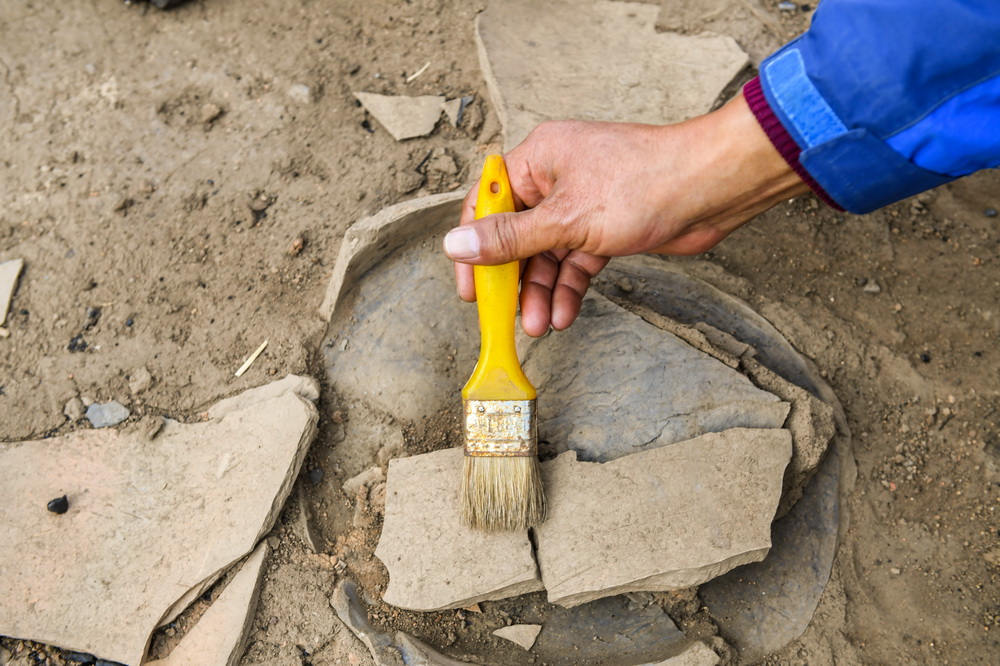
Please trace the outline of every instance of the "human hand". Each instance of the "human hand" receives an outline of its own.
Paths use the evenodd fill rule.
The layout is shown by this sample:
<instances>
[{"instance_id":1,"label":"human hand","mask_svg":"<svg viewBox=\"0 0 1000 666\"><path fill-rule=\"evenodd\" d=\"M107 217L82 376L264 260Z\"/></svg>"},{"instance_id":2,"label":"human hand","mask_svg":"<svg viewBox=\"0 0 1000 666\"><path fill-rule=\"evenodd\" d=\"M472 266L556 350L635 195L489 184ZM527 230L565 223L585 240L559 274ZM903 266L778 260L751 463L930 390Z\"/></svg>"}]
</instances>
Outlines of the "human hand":
<instances>
[{"instance_id":1,"label":"human hand","mask_svg":"<svg viewBox=\"0 0 1000 666\"><path fill-rule=\"evenodd\" d=\"M517 259L524 260L520 297L522 326L527 334L539 337L550 328L565 329L575 320L591 279L605 266L610 257L641 253L694 254L711 248L742 223L784 199L809 191L765 136L741 95L717 111L674 125L664 126L574 121L548 122L539 126L504 158L516 204L522 212L497 214L475 221L476 183L463 203L460 225L445 236L445 251L455 262L459 296L468 301L476 300L472 264L499 264Z\"/></svg>"}]
</instances>

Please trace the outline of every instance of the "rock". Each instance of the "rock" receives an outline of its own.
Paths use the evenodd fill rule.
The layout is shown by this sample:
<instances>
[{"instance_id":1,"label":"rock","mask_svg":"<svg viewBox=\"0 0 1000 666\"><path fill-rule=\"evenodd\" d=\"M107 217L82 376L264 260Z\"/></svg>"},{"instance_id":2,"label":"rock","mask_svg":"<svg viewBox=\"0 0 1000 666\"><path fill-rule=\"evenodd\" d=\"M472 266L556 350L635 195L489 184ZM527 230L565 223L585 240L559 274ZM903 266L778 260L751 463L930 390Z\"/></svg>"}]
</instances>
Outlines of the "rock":
<instances>
[{"instance_id":1,"label":"rock","mask_svg":"<svg viewBox=\"0 0 1000 666\"><path fill-rule=\"evenodd\" d=\"M666 331L621 308L597 293L586 295L579 317L572 327L557 334L533 340L521 335L525 373L538 388L539 439L554 443L556 451L575 450L583 461L607 461L642 450L673 444L709 432L717 432L736 427L759 428L781 428L791 407L774 395L756 387L747 377ZM690 387L710 386L712 390L692 391Z\"/></svg>"},{"instance_id":2,"label":"rock","mask_svg":"<svg viewBox=\"0 0 1000 666\"><path fill-rule=\"evenodd\" d=\"M85 409L82 400L78 397L73 397L67 401L64 407L63 412L67 419L74 423L84 416Z\"/></svg>"},{"instance_id":3,"label":"rock","mask_svg":"<svg viewBox=\"0 0 1000 666\"><path fill-rule=\"evenodd\" d=\"M535 125L545 120L566 118L653 123L676 122L708 111L724 89L748 62L748 58L732 38L715 34L683 35L655 30L659 7L655 4L607 2L579 3L562 1L542 3L518 0L490 6L476 17L476 34L481 68L503 128L505 150L509 150L522 141Z\"/></svg>"},{"instance_id":4,"label":"rock","mask_svg":"<svg viewBox=\"0 0 1000 666\"><path fill-rule=\"evenodd\" d=\"M442 103L441 107L453 128L457 127L459 120L459 111L462 106L462 98L456 98Z\"/></svg>"},{"instance_id":5,"label":"rock","mask_svg":"<svg viewBox=\"0 0 1000 666\"><path fill-rule=\"evenodd\" d=\"M199 111L199 121L205 124L209 124L221 117L224 112L222 108L215 104L210 102L202 105Z\"/></svg>"},{"instance_id":6,"label":"rock","mask_svg":"<svg viewBox=\"0 0 1000 666\"><path fill-rule=\"evenodd\" d=\"M69 508L69 504L67 496L66 494L51 500L47 504L47 511L57 514L65 514Z\"/></svg>"},{"instance_id":7,"label":"rock","mask_svg":"<svg viewBox=\"0 0 1000 666\"><path fill-rule=\"evenodd\" d=\"M218 597L166 658L150 662L150 666L183 666L189 664L199 663L235 666L242 657L258 600L260 584L269 547L262 541L254 550Z\"/></svg>"},{"instance_id":8,"label":"rock","mask_svg":"<svg viewBox=\"0 0 1000 666\"><path fill-rule=\"evenodd\" d=\"M153 379L151 374L145 366L140 366L129 373L128 384L131 391L135 396L149 389L152 384Z\"/></svg>"},{"instance_id":9,"label":"rock","mask_svg":"<svg viewBox=\"0 0 1000 666\"><path fill-rule=\"evenodd\" d=\"M517 624L503 627L491 633L496 636L515 643L526 650L530 650L534 644L541 629L541 625L535 624Z\"/></svg>"},{"instance_id":10,"label":"rock","mask_svg":"<svg viewBox=\"0 0 1000 666\"><path fill-rule=\"evenodd\" d=\"M15 259L0 263L0 326L4 325L14 291L17 285L18 279L23 266L23 259Z\"/></svg>"},{"instance_id":11,"label":"rock","mask_svg":"<svg viewBox=\"0 0 1000 666\"><path fill-rule=\"evenodd\" d=\"M993 566L1000 567L1000 548L997 548L990 551L986 552L983 556L986 561Z\"/></svg>"},{"instance_id":12,"label":"rock","mask_svg":"<svg viewBox=\"0 0 1000 666\"><path fill-rule=\"evenodd\" d=\"M4 536L0 545L0 635L16 636L91 653L123 663L140 664L151 633L161 619L178 612L179 599L197 598L219 574L248 553L273 526L317 428L318 413L312 402L319 388L313 380L291 376L273 385L253 389L214 405L206 422L187 424L167 421L152 446L142 432L107 430L82 430L43 440L0 444L0 469L6 470L0 489L0 506L4 507ZM58 489L74 496L73 509L40 531L38 524L46 519L36 498L52 497ZM52 575L52 562L60 562L57 576Z\"/></svg>"},{"instance_id":13,"label":"rock","mask_svg":"<svg viewBox=\"0 0 1000 666\"><path fill-rule=\"evenodd\" d=\"M363 487L368 486L383 480L385 478L381 466L375 465L356 475L346 480L342 486L344 493L349 497L354 497Z\"/></svg>"},{"instance_id":14,"label":"rock","mask_svg":"<svg viewBox=\"0 0 1000 666\"><path fill-rule=\"evenodd\" d=\"M877 282L873 279L866 279L862 289L864 293L877 294L881 292L881 288Z\"/></svg>"},{"instance_id":15,"label":"rock","mask_svg":"<svg viewBox=\"0 0 1000 666\"><path fill-rule=\"evenodd\" d=\"M354 92L355 96L369 113L398 141L430 134L434 129L442 110L442 104L446 99L442 96L390 96L364 92Z\"/></svg>"},{"instance_id":16,"label":"rock","mask_svg":"<svg viewBox=\"0 0 1000 666\"><path fill-rule=\"evenodd\" d=\"M991 207L987 207L989 208L984 209L983 214L987 217L994 218L992 217L997 217L998 213L997 209Z\"/></svg>"},{"instance_id":17,"label":"rock","mask_svg":"<svg viewBox=\"0 0 1000 666\"><path fill-rule=\"evenodd\" d=\"M105 403L93 403L86 409L86 416L94 428L102 428L112 426L122 422L129 417L130 411L120 403L116 401L112 401Z\"/></svg>"},{"instance_id":18,"label":"rock","mask_svg":"<svg viewBox=\"0 0 1000 666\"><path fill-rule=\"evenodd\" d=\"M719 656L707 645L702 642L698 641L693 643L681 653L675 656L648 666L716 666L720 660Z\"/></svg>"},{"instance_id":19,"label":"rock","mask_svg":"<svg viewBox=\"0 0 1000 666\"><path fill-rule=\"evenodd\" d=\"M741 565L763 559L770 546L770 527L779 500L783 473L791 455L791 436L787 430L738 428L702 436L683 443L633 454L603 464L578 462L574 452L567 452L542 465L549 504L548 519L536 529L538 561L549 602L571 607L603 597L636 591L662 591L696 586Z\"/></svg>"},{"instance_id":20,"label":"rock","mask_svg":"<svg viewBox=\"0 0 1000 666\"><path fill-rule=\"evenodd\" d=\"M459 508L459 492L464 456L462 448L450 448L416 456L392 460L389 465L384 523L375 555L385 564L389 573L389 584L383 596L384 602L406 609L426 611L465 607L480 601L500 599L542 589L527 532L489 533L468 528L462 521Z\"/></svg>"},{"instance_id":21,"label":"rock","mask_svg":"<svg viewBox=\"0 0 1000 666\"><path fill-rule=\"evenodd\" d=\"M302 84L294 84L288 88L287 96L299 104L307 104L313 101L312 92L309 86Z\"/></svg>"}]
</instances>

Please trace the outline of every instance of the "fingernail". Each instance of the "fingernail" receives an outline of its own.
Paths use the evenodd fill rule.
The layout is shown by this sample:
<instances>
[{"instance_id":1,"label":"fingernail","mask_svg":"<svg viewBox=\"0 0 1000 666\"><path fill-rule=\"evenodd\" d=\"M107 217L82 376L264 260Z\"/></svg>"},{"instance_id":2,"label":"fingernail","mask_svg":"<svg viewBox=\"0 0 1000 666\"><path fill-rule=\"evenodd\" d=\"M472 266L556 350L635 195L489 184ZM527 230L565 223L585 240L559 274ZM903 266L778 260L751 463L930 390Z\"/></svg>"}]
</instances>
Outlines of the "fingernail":
<instances>
[{"instance_id":1,"label":"fingernail","mask_svg":"<svg viewBox=\"0 0 1000 666\"><path fill-rule=\"evenodd\" d=\"M458 227L448 232L444 239L444 248L447 255L453 259L459 260L472 259L478 256L480 251L480 247L479 238L475 230L469 227Z\"/></svg>"}]
</instances>

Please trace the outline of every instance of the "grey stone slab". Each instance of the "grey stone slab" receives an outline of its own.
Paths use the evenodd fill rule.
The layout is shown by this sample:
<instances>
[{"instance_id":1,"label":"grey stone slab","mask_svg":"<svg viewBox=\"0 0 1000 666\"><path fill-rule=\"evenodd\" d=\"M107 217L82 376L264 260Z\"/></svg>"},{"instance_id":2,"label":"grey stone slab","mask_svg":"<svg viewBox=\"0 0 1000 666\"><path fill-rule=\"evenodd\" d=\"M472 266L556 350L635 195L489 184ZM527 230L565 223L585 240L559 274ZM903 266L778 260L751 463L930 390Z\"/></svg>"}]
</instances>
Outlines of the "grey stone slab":
<instances>
[{"instance_id":1,"label":"grey stone slab","mask_svg":"<svg viewBox=\"0 0 1000 666\"><path fill-rule=\"evenodd\" d=\"M749 60L732 38L716 34L687 35L655 31L658 5L620 2L538 2L514 0L492 4L476 18L476 34L481 68L503 128L505 150L509 150L523 140L534 126L545 120L566 118L653 123L676 122L708 111L724 89Z\"/></svg>"},{"instance_id":2,"label":"grey stone slab","mask_svg":"<svg viewBox=\"0 0 1000 666\"><path fill-rule=\"evenodd\" d=\"M208 421L186 425L168 420L153 440L139 431L84 430L44 440L0 444L0 467L6 471L0 489L0 506L4 506L4 537L0 541L0 633L91 653L101 658L130 664L140 664L151 632L174 604L192 589L201 589L221 572L246 555L272 527L314 436L318 414L311 400L292 390L261 398L267 391L250 391L248 399L233 398ZM46 501L64 493L70 497L70 511L60 516L45 511Z\"/></svg>"},{"instance_id":3,"label":"grey stone slab","mask_svg":"<svg viewBox=\"0 0 1000 666\"><path fill-rule=\"evenodd\" d=\"M781 428L790 406L771 393L757 388L747 377L673 335L624 310L597 293L586 296L578 319L569 329L538 339L522 338L525 372L538 388L539 438L550 442L556 451L575 450L583 461L603 461L730 428Z\"/></svg>"},{"instance_id":4,"label":"grey stone slab","mask_svg":"<svg viewBox=\"0 0 1000 666\"><path fill-rule=\"evenodd\" d=\"M10 302L17 284L20 273L23 267L23 259L14 259L0 263L0 327L5 324Z\"/></svg>"},{"instance_id":5,"label":"grey stone slab","mask_svg":"<svg viewBox=\"0 0 1000 666\"><path fill-rule=\"evenodd\" d=\"M354 94L364 107L397 141L426 135L432 132L441 114L445 96L391 96L365 92L355 92Z\"/></svg>"},{"instance_id":6,"label":"grey stone slab","mask_svg":"<svg viewBox=\"0 0 1000 666\"><path fill-rule=\"evenodd\" d=\"M548 615L531 652L543 664L634 664L659 660L678 653L688 641L667 614L658 605L650 605L640 609L632 609L623 595L603 599L569 609L554 608Z\"/></svg>"},{"instance_id":7,"label":"grey stone slab","mask_svg":"<svg viewBox=\"0 0 1000 666\"><path fill-rule=\"evenodd\" d=\"M239 662L242 656L258 600L264 563L268 553L268 545L262 541L254 550L218 597L166 658L150 662L150 666L185 666L198 663L233 666Z\"/></svg>"},{"instance_id":8,"label":"grey stone slab","mask_svg":"<svg viewBox=\"0 0 1000 666\"><path fill-rule=\"evenodd\" d=\"M672 590L699 585L740 565L761 560L770 548L770 527L780 495L783 473L791 454L791 433L781 429L734 429L705 435L671 446L648 450L601 464L577 461L574 452L568 452L542 465L550 512L545 522L536 529L538 563L549 602L571 607L598 598L627 592Z\"/></svg>"},{"instance_id":9,"label":"grey stone slab","mask_svg":"<svg viewBox=\"0 0 1000 666\"><path fill-rule=\"evenodd\" d=\"M390 461L387 480L384 523L375 555L388 567L389 583L383 596L384 602L403 608L426 611L465 607L480 601L500 599L540 590L541 586L527 531L491 533L472 529L466 526L461 518L459 492L464 456L462 448L452 448Z\"/></svg>"}]
</instances>

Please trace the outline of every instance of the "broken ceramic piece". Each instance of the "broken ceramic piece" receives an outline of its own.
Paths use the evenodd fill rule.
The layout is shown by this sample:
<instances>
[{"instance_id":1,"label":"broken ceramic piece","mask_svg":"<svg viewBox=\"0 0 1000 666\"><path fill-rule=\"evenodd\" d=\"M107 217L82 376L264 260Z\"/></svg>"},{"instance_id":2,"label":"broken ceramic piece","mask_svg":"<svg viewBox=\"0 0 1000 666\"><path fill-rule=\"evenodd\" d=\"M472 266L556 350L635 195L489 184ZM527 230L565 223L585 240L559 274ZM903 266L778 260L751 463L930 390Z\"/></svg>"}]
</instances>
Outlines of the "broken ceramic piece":
<instances>
[{"instance_id":1,"label":"broken ceramic piece","mask_svg":"<svg viewBox=\"0 0 1000 666\"><path fill-rule=\"evenodd\" d=\"M339 618L368 649L376 666L468 666L467 662L462 662L446 657L421 641L399 630L393 635L376 630L368 621L366 608L361 600L356 584L349 579L338 583L330 600L330 604Z\"/></svg>"},{"instance_id":2,"label":"broken ceramic piece","mask_svg":"<svg viewBox=\"0 0 1000 666\"><path fill-rule=\"evenodd\" d=\"M601 599L569 609L557 607L551 609L545 620L543 628L531 650L537 661L544 664L574 665L579 664L640 664L658 661L669 655L677 654L688 641L671 619L658 605L652 604L634 609L624 595Z\"/></svg>"},{"instance_id":3,"label":"broken ceramic piece","mask_svg":"<svg viewBox=\"0 0 1000 666\"><path fill-rule=\"evenodd\" d=\"M398 141L430 134L434 129L442 110L442 105L445 101L444 96L393 96L364 92L354 92L355 96L369 113Z\"/></svg>"},{"instance_id":4,"label":"broken ceramic piece","mask_svg":"<svg viewBox=\"0 0 1000 666\"><path fill-rule=\"evenodd\" d=\"M19 276L23 266L23 259L15 259L0 263L0 328L5 324L10 302L17 284Z\"/></svg>"},{"instance_id":5,"label":"broken ceramic piece","mask_svg":"<svg viewBox=\"0 0 1000 666\"><path fill-rule=\"evenodd\" d=\"M192 590L203 591L221 572L251 551L274 523L314 435L318 416L311 397L319 391L314 380L292 377L282 381L286 390L274 396L272 389L251 390L215 405L207 422L188 424L167 421L152 441L142 432L103 429L78 431L50 439L0 444L0 467L6 471L0 489L0 506L5 506L5 537L0 542L0 633L91 653L104 659L136 664L142 659L150 634L176 601ZM44 502L63 493L70 497L70 510L62 515L49 514ZM306 398L294 388L306 384Z\"/></svg>"},{"instance_id":6,"label":"broken ceramic piece","mask_svg":"<svg viewBox=\"0 0 1000 666\"><path fill-rule=\"evenodd\" d=\"M770 527L780 495L783 473L791 454L791 436L787 430L736 428L597 464L577 461L575 452L567 452L542 465L549 506L547 520L535 529L539 567L550 603L573 606L606 596L639 591L662 591L697 586L740 565L762 560L770 547Z\"/></svg>"},{"instance_id":7,"label":"broken ceramic piece","mask_svg":"<svg viewBox=\"0 0 1000 666\"><path fill-rule=\"evenodd\" d=\"M790 406L771 393L757 388L746 376L595 293L585 296L578 319L566 330L537 339L521 338L525 373L539 389L538 401L539 439L550 442L557 452L575 450L584 461L606 461L644 450L687 440L702 434L734 428L782 428Z\"/></svg>"},{"instance_id":8,"label":"broken ceramic piece","mask_svg":"<svg viewBox=\"0 0 1000 666\"><path fill-rule=\"evenodd\" d=\"M259 589L268 550L267 543L262 541L254 550L218 597L166 658L150 662L150 666L182 666L199 663L235 666L241 659L259 595Z\"/></svg>"},{"instance_id":9,"label":"broken ceramic piece","mask_svg":"<svg viewBox=\"0 0 1000 666\"><path fill-rule=\"evenodd\" d=\"M476 34L481 68L503 128L505 150L515 147L541 121L564 118L661 124L675 122L707 112L749 59L731 37L715 34L685 35L655 30L659 5L629 2L537 2L517 0L500 4L494 3L476 17Z\"/></svg>"},{"instance_id":10,"label":"broken ceramic piece","mask_svg":"<svg viewBox=\"0 0 1000 666\"><path fill-rule=\"evenodd\" d=\"M719 656L707 645L701 641L697 641L688 646L684 651L679 654L648 666L716 666L720 660Z\"/></svg>"},{"instance_id":11,"label":"broken ceramic piece","mask_svg":"<svg viewBox=\"0 0 1000 666\"><path fill-rule=\"evenodd\" d=\"M543 626L536 624L516 624L503 627L492 632L494 635L518 645L525 650L530 650Z\"/></svg>"},{"instance_id":12,"label":"broken ceramic piece","mask_svg":"<svg viewBox=\"0 0 1000 666\"><path fill-rule=\"evenodd\" d=\"M472 529L464 524L460 513L459 492L464 456L463 448L452 448L390 461L387 480L384 524L375 555L388 567L389 583L383 597L384 602L406 609L426 611L465 607L480 601L500 599L543 589L526 531L491 533Z\"/></svg>"}]
</instances>

